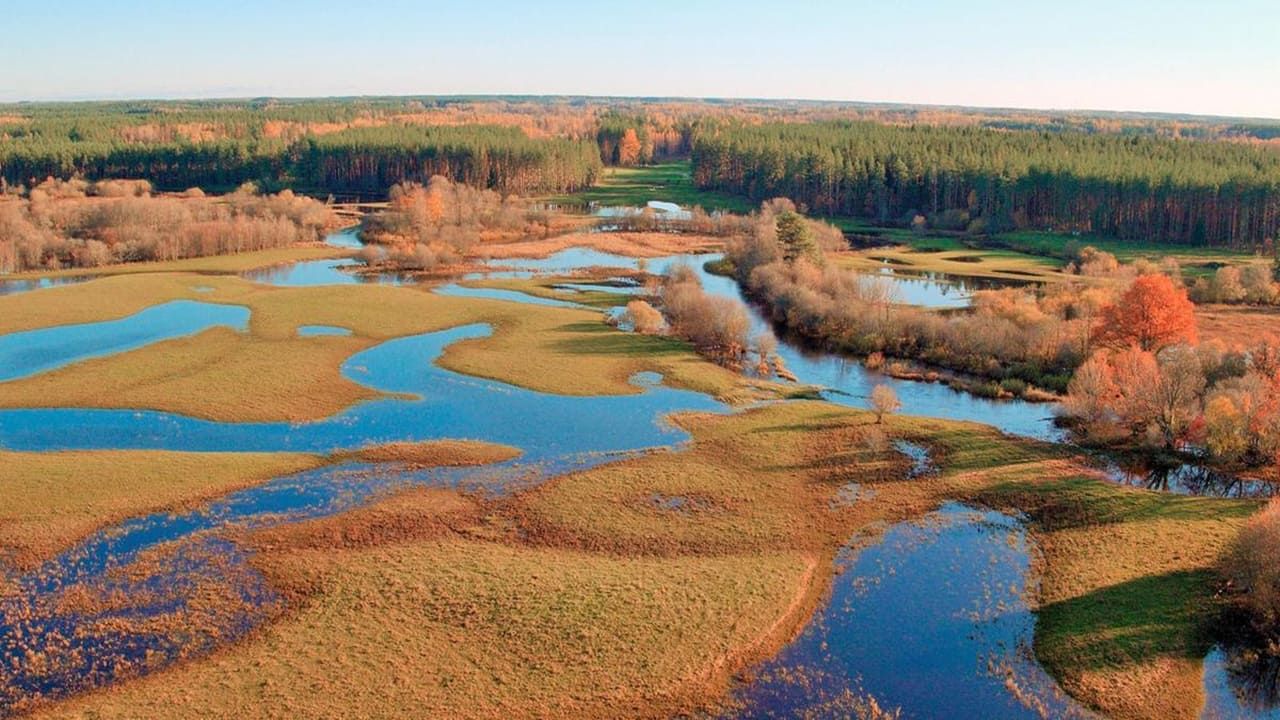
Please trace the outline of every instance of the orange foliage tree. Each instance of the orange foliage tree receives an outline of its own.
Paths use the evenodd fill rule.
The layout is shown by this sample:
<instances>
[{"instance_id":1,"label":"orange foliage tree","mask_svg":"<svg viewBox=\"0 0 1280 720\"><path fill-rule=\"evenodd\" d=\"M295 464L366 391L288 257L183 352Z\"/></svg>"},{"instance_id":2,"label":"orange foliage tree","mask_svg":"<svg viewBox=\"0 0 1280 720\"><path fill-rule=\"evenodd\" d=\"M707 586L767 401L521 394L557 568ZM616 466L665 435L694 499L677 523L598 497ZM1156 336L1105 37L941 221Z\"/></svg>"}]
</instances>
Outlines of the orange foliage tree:
<instances>
[{"instance_id":1,"label":"orange foliage tree","mask_svg":"<svg viewBox=\"0 0 1280 720\"><path fill-rule=\"evenodd\" d=\"M1194 307L1184 289L1176 287L1167 276L1161 274L1141 275L1116 303L1103 309L1098 327L1094 330L1094 341L1100 345L1117 349L1136 347L1148 352L1155 352L1170 345L1182 342L1196 343L1197 335Z\"/></svg>"},{"instance_id":2,"label":"orange foliage tree","mask_svg":"<svg viewBox=\"0 0 1280 720\"><path fill-rule=\"evenodd\" d=\"M636 165L640 159L642 146L637 133L634 128L628 128L624 133L619 144L618 153L618 164L625 166Z\"/></svg>"}]
</instances>

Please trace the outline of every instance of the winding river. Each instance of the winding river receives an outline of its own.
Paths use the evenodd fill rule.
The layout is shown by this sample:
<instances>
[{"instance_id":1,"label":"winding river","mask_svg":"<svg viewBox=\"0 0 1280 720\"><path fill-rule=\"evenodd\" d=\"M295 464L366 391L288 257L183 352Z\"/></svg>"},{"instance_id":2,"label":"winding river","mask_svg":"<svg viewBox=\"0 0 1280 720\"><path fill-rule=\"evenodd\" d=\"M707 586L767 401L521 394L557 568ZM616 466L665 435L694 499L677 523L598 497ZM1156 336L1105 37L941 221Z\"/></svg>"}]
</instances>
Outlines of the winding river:
<instances>
[{"instance_id":1,"label":"winding river","mask_svg":"<svg viewBox=\"0 0 1280 720\"><path fill-rule=\"evenodd\" d=\"M186 512L136 518L104 530L33 572L0 578L16 589L0 602L0 654L8 687L0 690L0 712L33 695L58 696L111 681L120 665L151 671L232 642L269 617L279 599L221 531L322 517L353 508L388 490L416 484L508 492L573 469L683 442L688 436L662 419L684 410L729 411L704 395L666 387L652 372L635 376L639 394L607 397L561 397L453 373L432 362L451 343L488 334L486 325L472 325L384 342L347 360L343 376L388 395L319 421L306 423L219 423L163 412L60 408L0 411L0 447L15 450L125 448L331 452L380 442L472 438L513 445L525 453L514 461L486 467L424 470L347 463L283 477ZM905 717L1055 717L1082 713L1036 664L1030 651L1035 625L1023 592L1031 581L1029 541L1020 521L1008 515L950 504L927 518L884 528L876 538L854 538L841 560L831 597L796 641L755 671L758 681L737 691L742 717L777 717L830 708L851 690L903 711ZM223 325L243 330L248 309L179 300L115 321L0 336L0 382ZM1049 405L978 398L937 384L897 380L867 372L857 361L804 349L779 336L778 354L801 382L820 386L831 402L863 407L874 384L893 385L908 413L987 423L1011 434L1059 442ZM348 272L352 260L320 260L246 273L253 281L289 286L371 282L402 283L401 277L364 278ZM639 260L573 248L540 260L494 260L490 277L522 277L594 266L638 268ZM1230 676L1228 654L1217 652L1206 661L1207 717L1264 717ZM212 584L236 598L200 632L177 633L149 627L154 618L184 612ZM710 254L644 260L651 273L685 262L697 272L708 292L742 301L736 282L703 271ZM568 306L573 302L455 284L438 287L436 293ZM77 585L140 600L122 605L82 606L60 602L62 590ZM959 302L952 290L905 285L902 296L924 304ZM52 671L22 661L33 647L57 655ZM754 333L774 333L771 324L749 303ZM359 247L353 229L332 235L330 244ZM327 334L341 329L308 326L299 334ZM118 572L146 559L146 574ZM911 455L914 465L927 473L929 459ZM0 293L40 289L36 282ZM888 277L887 282L916 283L916 279Z\"/></svg>"}]
</instances>

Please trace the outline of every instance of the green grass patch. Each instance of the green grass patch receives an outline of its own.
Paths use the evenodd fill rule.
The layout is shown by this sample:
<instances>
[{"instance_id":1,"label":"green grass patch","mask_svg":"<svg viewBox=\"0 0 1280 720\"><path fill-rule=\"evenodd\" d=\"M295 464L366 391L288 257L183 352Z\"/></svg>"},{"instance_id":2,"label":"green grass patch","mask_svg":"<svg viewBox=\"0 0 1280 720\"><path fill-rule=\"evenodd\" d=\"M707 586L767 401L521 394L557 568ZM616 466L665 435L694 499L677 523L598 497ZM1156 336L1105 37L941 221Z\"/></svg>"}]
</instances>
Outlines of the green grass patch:
<instances>
[{"instance_id":1,"label":"green grass patch","mask_svg":"<svg viewBox=\"0 0 1280 720\"><path fill-rule=\"evenodd\" d=\"M581 204L594 203L607 206L643 206L650 201L672 202L687 207L699 206L708 211L717 210L746 213L754 209L755 205L744 198L726 193L697 189L692 180L689 161L677 161L642 167L607 168L597 184L580 192L550 198L552 202Z\"/></svg>"}]
</instances>

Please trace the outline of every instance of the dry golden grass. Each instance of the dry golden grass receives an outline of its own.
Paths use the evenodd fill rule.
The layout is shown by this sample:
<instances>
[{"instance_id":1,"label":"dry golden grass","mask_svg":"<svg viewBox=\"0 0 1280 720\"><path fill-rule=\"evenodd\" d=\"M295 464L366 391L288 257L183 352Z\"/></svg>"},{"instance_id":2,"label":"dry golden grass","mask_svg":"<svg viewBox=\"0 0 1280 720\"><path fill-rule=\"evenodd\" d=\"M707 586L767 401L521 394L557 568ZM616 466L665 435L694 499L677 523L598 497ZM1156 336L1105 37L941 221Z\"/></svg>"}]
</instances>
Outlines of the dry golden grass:
<instances>
[{"instance_id":1,"label":"dry golden grass","mask_svg":"<svg viewBox=\"0 0 1280 720\"><path fill-rule=\"evenodd\" d=\"M886 266L907 274L940 273L960 278L966 277L1021 282L1055 282L1067 278L1057 266L1056 261L1009 251L964 249L927 252L904 246L887 248L878 248L827 255L836 265L864 272L877 272Z\"/></svg>"},{"instance_id":2,"label":"dry golden grass","mask_svg":"<svg viewBox=\"0 0 1280 720\"><path fill-rule=\"evenodd\" d=\"M53 707L46 716L174 717L197 705L206 717L360 716L365 717L663 717L720 702L734 672L771 654L799 628L825 589L834 551L847 536L843 512L828 513L825 503L835 488L827 459L815 463L815 432L831 441L856 439L869 424L867 417L808 403L769 406L733 416L690 416L684 419L696 436L685 481L665 471L680 454L661 453L551 481L527 500L482 500L442 490L411 490L338 517L253 533L259 564L291 599L294 609L248 641L213 657ZM650 492L696 492L733 500L732 505L682 511L648 504ZM861 455L880 477L900 460ZM604 535L616 531L621 541L607 548L573 540ZM582 498L575 518L560 514L577 495ZM668 534L678 539L660 548L645 539ZM768 529L733 539L757 521ZM758 484L741 477L749 469L762 474ZM535 526L559 532L527 536ZM603 491L581 496L592 485L604 485ZM717 489L734 472L734 487Z\"/></svg>"},{"instance_id":3,"label":"dry golden grass","mask_svg":"<svg viewBox=\"0 0 1280 720\"><path fill-rule=\"evenodd\" d=\"M1228 347L1248 347L1266 338L1280 339L1280 307L1267 307L1207 304L1196 306L1196 317L1201 341L1220 341Z\"/></svg>"},{"instance_id":4,"label":"dry golden grass","mask_svg":"<svg viewBox=\"0 0 1280 720\"><path fill-rule=\"evenodd\" d=\"M809 565L797 555L662 559L629 559L558 550L523 548L475 540L443 539L335 552L332 548L293 551L273 558L278 581L307 587L312 597L299 611L265 630L251 642L201 662L53 708L45 717L186 717L195 706L203 717L455 717L459 718L663 716L661 710L688 704L687 687L774 622L794 598L788 590L799 583Z\"/></svg>"},{"instance_id":5,"label":"dry golden grass","mask_svg":"<svg viewBox=\"0 0 1280 720\"><path fill-rule=\"evenodd\" d=\"M194 453L120 450L36 453L0 452L0 544L6 561L25 569L68 547L104 525L132 516L179 508L278 476L314 467L326 461L318 456L282 453Z\"/></svg>"},{"instance_id":6,"label":"dry golden grass","mask_svg":"<svg viewBox=\"0 0 1280 720\"><path fill-rule=\"evenodd\" d=\"M368 340L352 337L322 336L281 340L262 340L224 328L215 328L191 337L176 339L118 355L89 360L6 384L0 404L5 407L55 407L140 408L169 411L216 421L237 422L304 421L332 415L357 402L377 396L375 392L342 377L339 367L350 355L373 344Z\"/></svg>"},{"instance_id":7,"label":"dry golden grass","mask_svg":"<svg viewBox=\"0 0 1280 720\"><path fill-rule=\"evenodd\" d=\"M337 455L337 459L349 459L363 462L380 463L403 463L418 466L465 466L497 463L513 459L521 455L521 451L515 447L473 440L438 440L422 442L401 442L373 445Z\"/></svg>"},{"instance_id":8,"label":"dry golden grass","mask_svg":"<svg viewBox=\"0 0 1280 720\"><path fill-rule=\"evenodd\" d=\"M192 274L142 274L108 277L77 284L0 297L0 335L52 326L98 322L117 319L136 313L150 306L179 299L238 304L253 293L254 285L236 277L203 276ZM201 293L195 288L211 288Z\"/></svg>"},{"instance_id":9,"label":"dry golden grass","mask_svg":"<svg viewBox=\"0 0 1280 720\"><path fill-rule=\"evenodd\" d=\"M508 243L500 243L481 245L474 250L477 256L492 259L529 258L543 258L560 251L577 247L590 248L598 251L639 258L661 257L675 254L709 252L720 249L724 243L721 238L707 235L652 232L616 232L604 233L578 232L547 238Z\"/></svg>"}]
</instances>

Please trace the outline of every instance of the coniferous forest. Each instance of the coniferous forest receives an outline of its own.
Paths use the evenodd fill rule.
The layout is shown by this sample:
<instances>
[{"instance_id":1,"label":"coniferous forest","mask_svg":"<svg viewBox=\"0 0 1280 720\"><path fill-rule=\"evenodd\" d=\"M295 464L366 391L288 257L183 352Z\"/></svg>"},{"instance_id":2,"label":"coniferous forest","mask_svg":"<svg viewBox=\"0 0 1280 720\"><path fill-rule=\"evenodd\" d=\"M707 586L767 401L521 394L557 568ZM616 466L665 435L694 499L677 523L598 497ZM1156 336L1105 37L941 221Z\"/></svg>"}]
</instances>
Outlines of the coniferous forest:
<instances>
[{"instance_id":1,"label":"coniferous forest","mask_svg":"<svg viewBox=\"0 0 1280 720\"><path fill-rule=\"evenodd\" d=\"M595 182L603 165L636 165L690 156L695 184L759 200L785 195L813 213L864 218L876 223L982 234L1029 229L1087 233L1127 240L1254 249L1274 241L1280 221L1280 152L1272 125L1150 114L1001 111L846 103L637 99L440 97L291 100L143 101L113 103L21 104L0 107L0 183L31 187L47 178L143 178L162 190L228 190L250 180L261 188L380 195L399 182L424 182L435 174L474 186L527 196L575 191Z\"/></svg>"},{"instance_id":2,"label":"coniferous forest","mask_svg":"<svg viewBox=\"0 0 1280 720\"><path fill-rule=\"evenodd\" d=\"M1280 223L1280 150L1240 142L1200 141L1122 134L1000 130L980 127L902 126L855 122L728 124L703 129L693 142L692 157L694 179L699 187L743 194L756 201L784 195L818 213L869 218L877 222L909 224L917 216L928 217L942 229L996 232L1018 229L1047 229L1194 245L1254 247L1274 238Z\"/></svg>"}]
</instances>

